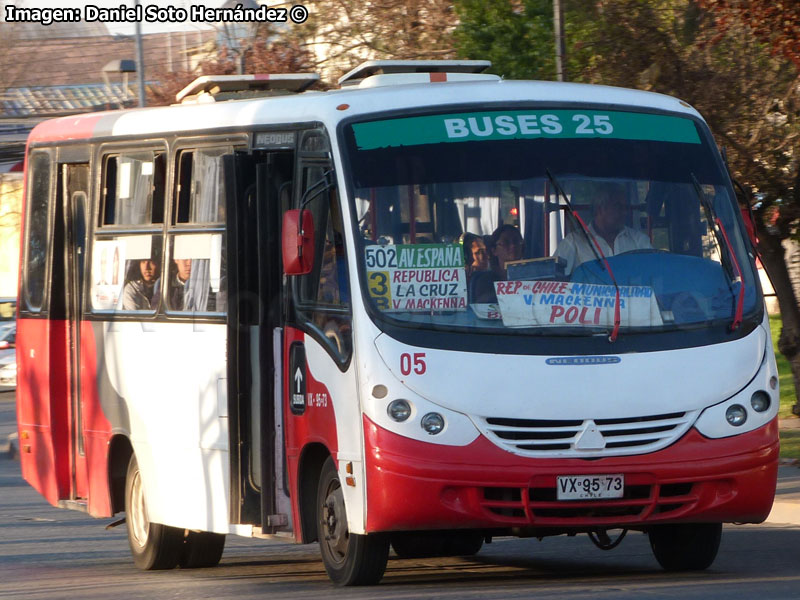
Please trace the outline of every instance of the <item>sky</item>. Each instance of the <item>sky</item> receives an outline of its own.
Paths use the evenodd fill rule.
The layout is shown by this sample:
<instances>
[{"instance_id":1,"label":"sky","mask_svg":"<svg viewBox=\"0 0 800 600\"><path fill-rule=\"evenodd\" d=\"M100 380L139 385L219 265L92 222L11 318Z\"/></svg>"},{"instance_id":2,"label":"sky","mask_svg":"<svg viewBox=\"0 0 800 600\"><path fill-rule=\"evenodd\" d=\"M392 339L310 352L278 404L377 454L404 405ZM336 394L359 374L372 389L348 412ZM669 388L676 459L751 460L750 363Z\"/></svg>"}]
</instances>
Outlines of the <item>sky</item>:
<instances>
[{"instance_id":1,"label":"sky","mask_svg":"<svg viewBox=\"0 0 800 600\"><path fill-rule=\"evenodd\" d=\"M88 2L73 0L0 0L5 13L5 5L11 5L28 8L51 8L78 7L83 11L86 5L92 5L102 8L117 8L122 5L129 6L134 6L136 0L92 0ZM195 23L188 20L186 22L174 23L142 23L142 33L156 33L170 31L195 31L209 28L211 24L201 23ZM150 5L166 8L173 7L188 9L190 5L202 5L215 8L221 7L225 0L210 0L206 1L190 0L139 0L143 7ZM118 33L128 35L133 34L135 30L135 23L105 23L112 34Z\"/></svg>"}]
</instances>

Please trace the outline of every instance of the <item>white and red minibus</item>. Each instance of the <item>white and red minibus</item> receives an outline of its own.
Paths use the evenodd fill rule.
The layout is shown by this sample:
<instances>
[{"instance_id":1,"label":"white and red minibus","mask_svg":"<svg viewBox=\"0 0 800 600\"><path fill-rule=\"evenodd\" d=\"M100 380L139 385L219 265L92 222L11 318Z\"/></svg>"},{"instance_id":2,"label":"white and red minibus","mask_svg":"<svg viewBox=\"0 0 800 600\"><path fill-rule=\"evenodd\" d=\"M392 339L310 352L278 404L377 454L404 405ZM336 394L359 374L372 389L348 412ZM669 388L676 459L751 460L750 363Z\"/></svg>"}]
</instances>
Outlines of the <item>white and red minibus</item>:
<instances>
[{"instance_id":1,"label":"white and red minibus","mask_svg":"<svg viewBox=\"0 0 800 600\"><path fill-rule=\"evenodd\" d=\"M301 543L319 542L326 571L337 585L379 582L391 547L399 556L476 553L491 537L587 533L599 547L614 547L627 529L647 532L657 562L667 569L705 569L716 557L723 523L761 523L773 503L778 460L777 373L755 260L725 164L702 117L684 101L654 93L590 85L506 80L483 73L485 61L366 62L340 80L340 90L306 91L314 75L204 77L180 95L181 105L81 115L46 121L28 139L18 327L18 419L23 477L52 504L106 519L124 511L133 559L141 569L212 566L219 562L226 535L285 536Z\"/></svg>"}]
</instances>

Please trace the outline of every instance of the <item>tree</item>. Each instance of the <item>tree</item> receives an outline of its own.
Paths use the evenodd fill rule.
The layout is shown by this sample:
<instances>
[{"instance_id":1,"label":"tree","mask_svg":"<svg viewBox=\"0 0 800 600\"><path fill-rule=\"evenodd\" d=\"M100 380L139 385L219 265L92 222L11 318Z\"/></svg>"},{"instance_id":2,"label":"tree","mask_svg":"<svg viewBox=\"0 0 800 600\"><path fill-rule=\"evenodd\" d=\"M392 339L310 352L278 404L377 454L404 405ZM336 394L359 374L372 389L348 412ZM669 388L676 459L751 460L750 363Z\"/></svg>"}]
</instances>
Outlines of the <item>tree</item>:
<instances>
[{"instance_id":1,"label":"tree","mask_svg":"<svg viewBox=\"0 0 800 600\"><path fill-rule=\"evenodd\" d=\"M335 78L364 60L379 59L419 60L424 59L447 59L455 57L452 36L456 21L452 0L314 0L309 2L310 16L304 26L297 28L298 34L311 41L309 46L315 53L317 66Z\"/></svg>"},{"instance_id":2,"label":"tree","mask_svg":"<svg viewBox=\"0 0 800 600\"><path fill-rule=\"evenodd\" d=\"M244 54L244 69L246 73L288 73L315 72L313 61L310 52L294 40L281 38L273 41L259 38L249 45ZM162 69L148 76L160 82L148 89L148 105L152 106L173 104L176 100L176 94L200 75L227 75L237 73L240 57L221 49L219 54L200 63L194 71L178 71L170 72Z\"/></svg>"},{"instance_id":3,"label":"tree","mask_svg":"<svg viewBox=\"0 0 800 600\"><path fill-rule=\"evenodd\" d=\"M459 23L454 33L455 44L459 55L476 59L486 59L492 62L490 71L509 79L555 79L555 72L553 18L553 0L510 0L488 3L481 0L458 0L455 5ZM577 41L585 36L576 36L574 30L567 42L567 76L579 66L584 56L583 45ZM583 6L566 4L566 20L573 29L580 23L580 27L591 27L591 22L577 17Z\"/></svg>"}]
</instances>

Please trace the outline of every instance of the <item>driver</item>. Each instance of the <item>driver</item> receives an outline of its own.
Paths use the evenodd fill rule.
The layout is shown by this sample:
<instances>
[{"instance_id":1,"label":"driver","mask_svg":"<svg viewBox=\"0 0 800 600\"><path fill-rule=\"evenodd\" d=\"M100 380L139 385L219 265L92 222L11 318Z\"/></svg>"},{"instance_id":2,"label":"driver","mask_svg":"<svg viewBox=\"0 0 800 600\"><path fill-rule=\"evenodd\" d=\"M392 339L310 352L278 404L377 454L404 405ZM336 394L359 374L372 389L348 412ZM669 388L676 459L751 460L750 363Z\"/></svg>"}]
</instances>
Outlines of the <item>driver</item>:
<instances>
[{"instance_id":1,"label":"driver","mask_svg":"<svg viewBox=\"0 0 800 600\"><path fill-rule=\"evenodd\" d=\"M597 193L594 203L594 218L588 229L596 241L605 257L635 250L653 248L647 235L625 225L627 206L625 191L621 186L615 186L608 189L603 189ZM567 235L559 244L555 255L566 262L565 273L569 274L580 264L597 258L583 231L576 229Z\"/></svg>"}]
</instances>

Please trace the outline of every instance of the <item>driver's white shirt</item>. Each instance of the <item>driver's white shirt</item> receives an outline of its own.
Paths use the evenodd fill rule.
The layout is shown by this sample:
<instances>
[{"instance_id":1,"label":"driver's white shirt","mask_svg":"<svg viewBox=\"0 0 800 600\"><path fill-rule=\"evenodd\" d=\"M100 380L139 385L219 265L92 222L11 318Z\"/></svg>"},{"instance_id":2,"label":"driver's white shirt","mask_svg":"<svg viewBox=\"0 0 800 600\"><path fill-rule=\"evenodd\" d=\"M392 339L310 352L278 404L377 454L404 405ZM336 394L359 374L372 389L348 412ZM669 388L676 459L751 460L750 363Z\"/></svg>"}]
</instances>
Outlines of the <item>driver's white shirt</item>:
<instances>
[{"instance_id":1,"label":"driver's white shirt","mask_svg":"<svg viewBox=\"0 0 800 600\"><path fill-rule=\"evenodd\" d=\"M574 230L559 243L555 256L566 260L565 272L569 274L580 264L598 258L587 240L587 236L580 230ZM607 257L634 250L653 248L647 235L641 232L625 226L615 238L613 249L608 243L594 228L592 223L588 228L602 251L604 256Z\"/></svg>"}]
</instances>

